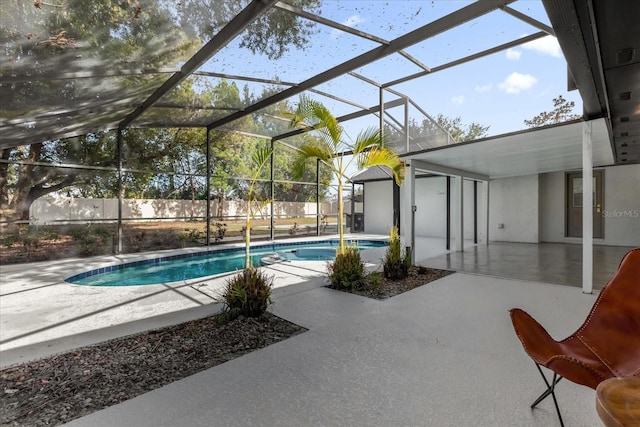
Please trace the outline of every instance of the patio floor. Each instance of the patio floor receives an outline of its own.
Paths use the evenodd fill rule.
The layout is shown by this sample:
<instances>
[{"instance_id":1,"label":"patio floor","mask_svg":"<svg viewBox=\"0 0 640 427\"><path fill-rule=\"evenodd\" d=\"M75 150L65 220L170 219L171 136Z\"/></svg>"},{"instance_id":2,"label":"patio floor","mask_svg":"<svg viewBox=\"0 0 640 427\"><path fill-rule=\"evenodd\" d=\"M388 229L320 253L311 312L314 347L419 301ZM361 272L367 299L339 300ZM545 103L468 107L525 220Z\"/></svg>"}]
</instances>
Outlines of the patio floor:
<instances>
[{"instance_id":1,"label":"patio floor","mask_svg":"<svg viewBox=\"0 0 640 427\"><path fill-rule=\"evenodd\" d=\"M581 244L541 243L537 244L492 242L488 245L481 244L475 245L465 244L464 252L453 252L434 255L432 247L436 244L428 239L422 245L428 248L425 256L416 257L422 265L468 273L572 286L582 287L582 248ZM601 289L616 271L622 257L633 248L613 246L593 246L593 289ZM444 240L436 246L444 247ZM418 255L421 247L418 239Z\"/></svg>"},{"instance_id":2,"label":"patio floor","mask_svg":"<svg viewBox=\"0 0 640 427\"><path fill-rule=\"evenodd\" d=\"M547 326L552 336L562 337L572 332L581 324L595 298L571 287L485 277L458 273L385 301L373 300L320 287L288 295L277 295L273 309L275 314L308 328L307 332L69 423L69 427L133 426L436 426L553 426L558 424L552 401L544 401L533 411L528 407L544 388L535 366L524 352L511 327L507 310L515 306L524 307ZM594 404L595 392L586 387L562 381L556 388L566 426L599 426Z\"/></svg>"},{"instance_id":3,"label":"patio floor","mask_svg":"<svg viewBox=\"0 0 640 427\"><path fill-rule=\"evenodd\" d=\"M465 242L464 253L446 253L442 239L417 239L416 248L418 264L460 271L440 280L382 302L324 288L324 263L302 265L280 264L270 267L279 286L274 292L273 313L305 327L310 331L73 422L71 426L275 425L282 426L331 425L409 426L486 425L549 426L558 423L551 401L542 403L532 412L528 406L543 389L541 379L513 333L507 310L518 306L530 312L558 339L572 333L584 320L597 295L586 295L574 287L552 285L543 282L580 286L571 280L581 274L581 246L573 245L492 244L488 247ZM206 279L192 283L121 288L96 288L66 284L62 279L80 266L89 269L134 257L124 256L2 267L0 332L1 336L0 367L108 339L216 313L218 306L213 303L213 291L220 281ZM562 381L557 390L566 426L599 426L594 406L594 390ZM595 247L594 256L596 284L607 282L627 248ZM383 252L374 250L364 257L373 264L381 259Z\"/></svg>"}]
</instances>

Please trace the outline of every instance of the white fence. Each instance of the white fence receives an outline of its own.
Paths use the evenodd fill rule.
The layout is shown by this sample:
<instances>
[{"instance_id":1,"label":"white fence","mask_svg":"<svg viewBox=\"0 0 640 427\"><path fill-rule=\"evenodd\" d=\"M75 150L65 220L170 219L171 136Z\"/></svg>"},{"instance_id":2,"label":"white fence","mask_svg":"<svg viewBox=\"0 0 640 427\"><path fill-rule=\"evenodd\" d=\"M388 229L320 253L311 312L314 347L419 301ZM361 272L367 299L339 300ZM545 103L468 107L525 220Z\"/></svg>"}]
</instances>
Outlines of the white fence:
<instances>
[{"instance_id":1,"label":"white fence","mask_svg":"<svg viewBox=\"0 0 640 427\"><path fill-rule=\"evenodd\" d=\"M40 224L69 221L85 221L118 220L118 199L51 198L45 198L36 199L30 209L30 217L32 222ZM178 219L201 218L206 216L206 201L200 200L132 199L123 199L122 204L122 219ZM285 217L299 217L318 214L316 203L294 202L274 202L274 215ZM233 216L244 217L246 210L246 201L224 201L222 212L225 217ZM320 214L334 215L338 212L335 203L325 202L320 204ZM213 218L218 212L218 201L211 201L211 214ZM263 209L258 217L268 218L270 214L270 205Z\"/></svg>"}]
</instances>

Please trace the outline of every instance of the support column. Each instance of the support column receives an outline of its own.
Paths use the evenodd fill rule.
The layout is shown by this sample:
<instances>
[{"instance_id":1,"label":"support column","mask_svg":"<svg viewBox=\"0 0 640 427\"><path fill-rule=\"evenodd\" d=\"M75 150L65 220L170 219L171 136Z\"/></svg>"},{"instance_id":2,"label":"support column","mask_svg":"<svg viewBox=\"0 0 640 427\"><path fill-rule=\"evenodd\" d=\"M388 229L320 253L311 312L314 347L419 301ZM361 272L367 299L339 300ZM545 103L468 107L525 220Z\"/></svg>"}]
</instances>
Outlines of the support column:
<instances>
[{"instance_id":1,"label":"support column","mask_svg":"<svg viewBox=\"0 0 640 427\"><path fill-rule=\"evenodd\" d=\"M275 201L275 186L274 182L275 174L275 148L273 139L271 139L270 144L271 153L270 158L270 196L271 200L270 207L270 240L275 240L275 223L274 219L275 207L274 209Z\"/></svg>"},{"instance_id":2,"label":"support column","mask_svg":"<svg viewBox=\"0 0 640 427\"><path fill-rule=\"evenodd\" d=\"M320 236L321 218L322 214L320 208L320 160L316 158L316 236Z\"/></svg>"},{"instance_id":3,"label":"support column","mask_svg":"<svg viewBox=\"0 0 640 427\"><path fill-rule=\"evenodd\" d=\"M123 182L123 163L122 140L122 129L118 127L117 134L117 145L118 167L117 176L118 174L118 209L117 232L117 246L116 253L121 254L123 250L123 226L122 221L123 213L122 206L124 189Z\"/></svg>"},{"instance_id":4,"label":"support column","mask_svg":"<svg viewBox=\"0 0 640 427\"><path fill-rule=\"evenodd\" d=\"M489 191L490 187L490 181L484 181L483 186L484 190L483 195L483 202L484 222L483 220L484 226L484 231L485 237L484 244L487 245L489 244L489 211L490 195Z\"/></svg>"},{"instance_id":5,"label":"support column","mask_svg":"<svg viewBox=\"0 0 640 427\"><path fill-rule=\"evenodd\" d=\"M582 206L583 238L582 242L583 248L582 263L583 261L582 276L582 289L583 293L592 293L593 283L593 163L592 154L591 123L587 121L583 123L582 142L582 154L583 160L582 177L583 189Z\"/></svg>"},{"instance_id":6,"label":"support column","mask_svg":"<svg viewBox=\"0 0 640 427\"><path fill-rule=\"evenodd\" d=\"M451 176L447 175L446 178L446 238L446 251L450 250L451 246L450 242L451 238Z\"/></svg>"},{"instance_id":7,"label":"support column","mask_svg":"<svg viewBox=\"0 0 640 427\"><path fill-rule=\"evenodd\" d=\"M456 215L455 219L456 229L456 251L462 252L464 249L464 214L463 210L464 192L464 180L462 176L455 177L456 183L456 197L455 201L456 209Z\"/></svg>"},{"instance_id":8,"label":"support column","mask_svg":"<svg viewBox=\"0 0 640 427\"><path fill-rule=\"evenodd\" d=\"M478 244L478 181L474 180L473 183L473 217L474 237L474 244Z\"/></svg>"},{"instance_id":9,"label":"support column","mask_svg":"<svg viewBox=\"0 0 640 427\"><path fill-rule=\"evenodd\" d=\"M401 218L402 229L400 229L401 234L404 238L405 246L411 246L411 261L413 265L415 262L415 227L414 220L415 198L415 175L416 169L413 160L409 160L407 175L401 187L403 194L405 209L401 209L402 220Z\"/></svg>"},{"instance_id":10,"label":"support column","mask_svg":"<svg viewBox=\"0 0 640 427\"><path fill-rule=\"evenodd\" d=\"M211 234L211 149L210 132L207 128L206 133L206 247L210 246Z\"/></svg>"},{"instance_id":11,"label":"support column","mask_svg":"<svg viewBox=\"0 0 640 427\"><path fill-rule=\"evenodd\" d=\"M351 220L349 225L350 229L350 233L354 233L355 217L355 185L352 181L351 186L351 208L350 206L351 214Z\"/></svg>"}]
</instances>

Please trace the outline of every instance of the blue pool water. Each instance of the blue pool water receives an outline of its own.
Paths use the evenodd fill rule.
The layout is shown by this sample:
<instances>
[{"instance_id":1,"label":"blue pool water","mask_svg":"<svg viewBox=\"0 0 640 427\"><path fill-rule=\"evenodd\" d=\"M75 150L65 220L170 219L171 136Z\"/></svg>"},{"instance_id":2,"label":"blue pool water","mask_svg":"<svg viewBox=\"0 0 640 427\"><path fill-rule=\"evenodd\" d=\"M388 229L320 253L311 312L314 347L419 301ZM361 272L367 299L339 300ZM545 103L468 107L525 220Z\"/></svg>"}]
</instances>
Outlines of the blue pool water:
<instances>
[{"instance_id":1,"label":"blue pool water","mask_svg":"<svg viewBox=\"0 0 640 427\"><path fill-rule=\"evenodd\" d=\"M185 254L109 266L75 275L66 279L67 282L80 285L101 286L131 286L164 283L181 281L230 272L244 268L245 248L233 248L190 254ZM271 244L252 247L251 252L253 265L260 266L260 258L277 253L280 258L290 260L329 260L334 258L337 240L308 242ZM348 241L362 249L386 246L388 242L372 240Z\"/></svg>"}]
</instances>

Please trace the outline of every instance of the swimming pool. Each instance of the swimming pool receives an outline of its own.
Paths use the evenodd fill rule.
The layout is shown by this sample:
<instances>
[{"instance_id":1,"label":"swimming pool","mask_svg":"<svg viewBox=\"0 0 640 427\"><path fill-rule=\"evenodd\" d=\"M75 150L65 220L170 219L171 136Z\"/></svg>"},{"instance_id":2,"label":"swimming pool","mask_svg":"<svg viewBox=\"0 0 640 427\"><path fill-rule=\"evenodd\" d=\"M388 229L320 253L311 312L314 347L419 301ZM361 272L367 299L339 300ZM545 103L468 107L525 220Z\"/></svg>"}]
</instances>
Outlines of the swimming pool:
<instances>
[{"instance_id":1,"label":"swimming pool","mask_svg":"<svg viewBox=\"0 0 640 427\"><path fill-rule=\"evenodd\" d=\"M227 248L195 253L177 255L113 265L85 272L68 277L64 280L72 284L94 286L137 286L182 281L236 271L244 268L245 248ZM333 258L338 241L336 240L289 243L275 243L252 246L251 253L253 265L260 265L260 259L269 255L278 254L278 258L284 261L328 260ZM373 248L386 246L388 242L381 240L348 240L348 244L356 244L359 249Z\"/></svg>"}]
</instances>

